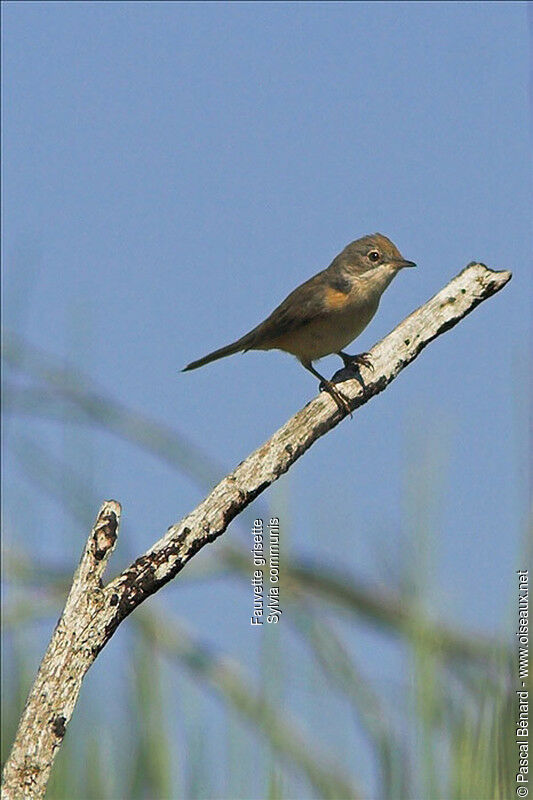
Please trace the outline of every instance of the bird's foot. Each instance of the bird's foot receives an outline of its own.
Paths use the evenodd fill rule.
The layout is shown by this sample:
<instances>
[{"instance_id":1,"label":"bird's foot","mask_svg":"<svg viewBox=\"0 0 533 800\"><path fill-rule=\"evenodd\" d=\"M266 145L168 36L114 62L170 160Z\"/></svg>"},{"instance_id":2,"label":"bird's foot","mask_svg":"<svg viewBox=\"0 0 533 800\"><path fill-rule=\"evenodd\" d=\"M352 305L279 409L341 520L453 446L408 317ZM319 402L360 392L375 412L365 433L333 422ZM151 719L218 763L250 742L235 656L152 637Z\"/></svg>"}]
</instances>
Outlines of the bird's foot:
<instances>
[{"instance_id":1,"label":"bird's foot","mask_svg":"<svg viewBox=\"0 0 533 800\"><path fill-rule=\"evenodd\" d=\"M328 380L324 380L320 382L319 387L320 391L327 391L335 401L339 409L350 415L352 418L352 411L348 400L336 387L334 383Z\"/></svg>"},{"instance_id":2,"label":"bird's foot","mask_svg":"<svg viewBox=\"0 0 533 800\"><path fill-rule=\"evenodd\" d=\"M355 366L364 366L374 372L374 367L371 360L370 354L367 352L355 355L351 355L343 352L339 352L339 355L343 361L345 367L348 368Z\"/></svg>"}]
</instances>

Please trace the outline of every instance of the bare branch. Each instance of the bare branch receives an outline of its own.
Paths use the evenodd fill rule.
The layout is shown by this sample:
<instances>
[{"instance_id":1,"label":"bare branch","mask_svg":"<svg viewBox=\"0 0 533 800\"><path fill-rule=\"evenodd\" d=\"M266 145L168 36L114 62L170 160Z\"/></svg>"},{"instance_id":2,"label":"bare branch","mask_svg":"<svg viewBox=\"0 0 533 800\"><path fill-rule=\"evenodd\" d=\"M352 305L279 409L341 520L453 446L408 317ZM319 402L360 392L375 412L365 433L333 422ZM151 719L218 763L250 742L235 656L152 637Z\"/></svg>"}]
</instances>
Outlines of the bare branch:
<instances>
[{"instance_id":1,"label":"bare branch","mask_svg":"<svg viewBox=\"0 0 533 800\"><path fill-rule=\"evenodd\" d=\"M101 577L116 542L121 509L118 503L112 500L104 502L99 512L73 580L72 586L62 614L43 659L20 721L15 743L5 767L2 797L6 798L39 797L44 795L54 757L63 740L66 725L71 716L85 675L96 656L93 643L98 637L98 617L105 601L101 583Z\"/></svg>"},{"instance_id":2,"label":"bare branch","mask_svg":"<svg viewBox=\"0 0 533 800\"><path fill-rule=\"evenodd\" d=\"M338 424L346 415L326 392L308 404L216 486L205 500L180 522L170 527L163 537L105 587L100 587L100 578L115 541L120 509L118 504L111 500L102 507L82 558L64 612L45 655L22 717L13 749L4 771L4 798L43 797L55 753L60 745L75 704L84 675L123 619L146 599L173 578L202 547L222 534L233 519L281 475L319 438ZM340 385L353 411L381 391L437 336L453 327L480 303L500 290L512 277L508 271L495 272L479 263L468 266L434 297L413 313L372 349L371 355L374 372L362 367L359 380L349 379Z\"/></svg>"},{"instance_id":3,"label":"bare branch","mask_svg":"<svg viewBox=\"0 0 533 800\"><path fill-rule=\"evenodd\" d=\"M117 625L143 600L175 576L198 550L224 532L231 521L250 503L285 472L315 441L334 427L346 416L327 393L322 393L295 415L264 444L221 481L198 507L179 523L170 527L165 535L149 550L106 587L106 591L116 606L109 620L107 632L110 636ZM481 302L501 289L511 279L511 273L506 271L495 272L480 264L471 264L442 290L424 305L414 312L371 350L374 372L361 368L365 386L352 379L339 385L354 410L382 391L433 339L454 326Z\"/></svg>"}]
</instances>

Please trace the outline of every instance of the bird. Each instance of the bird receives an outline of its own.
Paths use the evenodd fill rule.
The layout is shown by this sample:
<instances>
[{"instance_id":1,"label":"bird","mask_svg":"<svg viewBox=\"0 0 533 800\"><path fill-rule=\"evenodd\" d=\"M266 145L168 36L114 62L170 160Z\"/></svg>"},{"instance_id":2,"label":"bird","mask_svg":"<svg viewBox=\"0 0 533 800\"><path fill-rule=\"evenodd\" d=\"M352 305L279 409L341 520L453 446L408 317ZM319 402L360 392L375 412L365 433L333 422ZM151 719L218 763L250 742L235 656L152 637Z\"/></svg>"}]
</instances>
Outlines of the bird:
<instances>
[{"instance_id":1,"label":"bird","mask_svg":"<svg viewBox=\"0 0 533 800\"><path fill-rule=\"evenodd\" d=\"M339 355L347 369L362 366L373 369L369 353L350 355L343 349L363 332L376 313L382 294L401 269L416 266L414 262L405 259L392 241L381 233L374 233L352 241L338 254L328 266L293 290L264 321L237 340L208 354L184 367L183 372L196 369L216 360L239 352L278 349L296 356L304 368L320 380L320 387L327 390L341 409L350 414L348 401L332 382L323 377L313 366L313 362L331 354Z\"/></svg>"}]
</instances>

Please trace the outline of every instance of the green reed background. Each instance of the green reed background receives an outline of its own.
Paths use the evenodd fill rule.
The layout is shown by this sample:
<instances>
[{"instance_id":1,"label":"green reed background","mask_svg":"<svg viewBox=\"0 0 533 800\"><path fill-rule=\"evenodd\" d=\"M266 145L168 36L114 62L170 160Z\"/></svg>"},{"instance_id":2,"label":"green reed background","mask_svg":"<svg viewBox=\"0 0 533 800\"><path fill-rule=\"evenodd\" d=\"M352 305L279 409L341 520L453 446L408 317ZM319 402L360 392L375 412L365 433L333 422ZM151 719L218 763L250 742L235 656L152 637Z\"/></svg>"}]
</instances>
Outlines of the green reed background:
<instances>
[{"instance_id":1,"label":"green reed background","mask_svg":"<svg viewBox=\"0 0 533 800\"><path fill-rule=\"evenodd\" d=\"M89 673L52 773L47 797L59 800L108 800L146 798L336 798L358 797L484 800L513 797L517 750L514 744L516 662L512 639L498 641L445 625L432 615L428 580L435 555L432 530L439 513L437 476L446 467L446 442L415 442L406 474L405 500L411 525L409 566L386 591L357 581L343 570L293 557L285 543L281 563L283 623L267 627L261 638L261 674L252 676L234 659L210 644L208 623L204 630L192 630L186 618L166 609L164 589L122 624L120 644L112 640ZM80 552L101 499L92 496L90 445L83 454L89 467L81 475L79 439L68 441L77 425L110 432L172 465L208 490L222 470L208 454L184 441L178 432L93 391L88 377L75 374L18 338L4 335L4 408L7 422L35 417L65 425L65 461L56 460L30 434L11 437L8 457L16 459L33 485L61 502L73 524L66 533ZM38 524L38 510L22 504L3 556L4 611L2 761L8 754L21 710L52 627L62 608L75 564L37 561L25 544L24 527ZM240 526L246 531L255 515L268 517L269 507L259 500L235 524L216 549L216 556L191 565L176 579L192 592L215 592L221 580L250 585L249 539L232 531ZM378 788L371 790L359 777L362 753L325 748L320 736L320 717L329 705L345 708L371 749ZM370 631L407 658L407 674L398 675L397 706L391 709L379 685L358 663L358 642L366 647L365 631ZM285 676L295 673L313 701L296 716L283 700ZM283 543L290 542L290 483L284 482L269 495L269 504L282 519ZM125 522L119 542L125 560L139 554L127 552ZM513 608L515 587L509 584L509 608Z\"/></svg>"}]
</instances>

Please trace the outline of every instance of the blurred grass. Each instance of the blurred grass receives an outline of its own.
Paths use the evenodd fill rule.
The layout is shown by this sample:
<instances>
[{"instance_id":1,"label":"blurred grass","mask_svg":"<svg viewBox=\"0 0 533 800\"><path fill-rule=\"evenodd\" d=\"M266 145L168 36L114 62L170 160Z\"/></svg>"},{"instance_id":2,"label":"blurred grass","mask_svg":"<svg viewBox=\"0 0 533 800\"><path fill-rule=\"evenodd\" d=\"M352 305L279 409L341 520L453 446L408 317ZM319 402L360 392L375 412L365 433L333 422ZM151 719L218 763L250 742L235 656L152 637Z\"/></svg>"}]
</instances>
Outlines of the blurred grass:
<instances>
[{"instance_id":1,"label":"blurred grass","mask_svg":"<svg viewBox=\"0 0 533 800\"><path fill-rule=\"evenodd\" d=\"M413 524L414 550L424 558L406 578L406 587L385 591L358 581L352 574L282 555L284 625L269 626L263 641L261 689L257 688L237 662L218 652L179 620L147 603L127 621L135 635L130 647L114 653L119 679L128 676L127 706L117 721L106 710L106 697L82 694L50 781L48 797L112 800L144 798L326 798L371 797L360 787L359 772L370 752L377 777L378 797L473 800L512 797L515 770L513 668L508 644L439 623L428 603L428 586L420 583L420 575L430 572L435 521L428 513L436 490L428 477ZM11 375L4 397L8 414L96 425L165 460L207 490L226 471L178 433L92 390L92 383L14 336L4 338L4 363L34 383L18 386ZM3 678L2 761L6 758L32 677L35 650L29 645L41 625L57 617L72 574L68 566L36 562L24 546L4 554ZM87 532L84 520L93 517L99 502L74 465L55 458L29 436L17 436L10 448L28 479L61 502L75 523L80 551ZM354 717L364 748L348 759L333 752L317 727L309 733L304 707L299 719L283 687L295 670L308 675L318 694L334 709L338 705ZM408 661L407 675L399 675L396 708L373 676L363 674L354 651L362 625L400 649ZM248 585L250 568L247 549L230 542L201 572L189 571L200 584L217 576ZM221 776L211 752L217 748L217 734L223 738L229 775ZM176 719L172 695L179 686L184 717ZM224 701L223 723L212 693ZM191 678L202 693L195 699ZM303 646L297 662L290 659Z\"/></svg>"}]
</instances>

